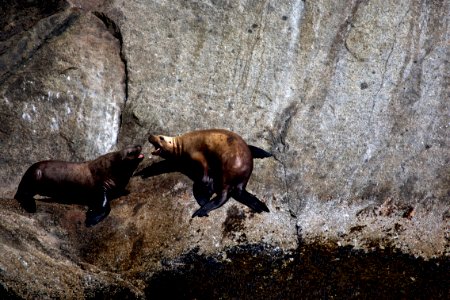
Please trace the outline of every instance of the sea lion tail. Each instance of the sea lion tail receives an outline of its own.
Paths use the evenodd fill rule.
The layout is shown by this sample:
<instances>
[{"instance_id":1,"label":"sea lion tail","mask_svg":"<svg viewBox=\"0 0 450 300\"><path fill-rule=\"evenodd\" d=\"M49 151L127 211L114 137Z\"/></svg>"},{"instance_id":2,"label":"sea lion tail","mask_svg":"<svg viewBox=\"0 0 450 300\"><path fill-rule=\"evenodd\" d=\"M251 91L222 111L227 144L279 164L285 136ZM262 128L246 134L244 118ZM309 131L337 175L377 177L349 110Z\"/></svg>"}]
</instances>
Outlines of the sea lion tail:
<instances>
[{"instance_id":1,"label":"sea lion tail","mask_svg":"<svg viewBox=\"0 0 450 300\"><path fill-rule=\"evenodd\" d=\"M245 190L241 190L243 191L238 195L239 194L234 194L233 196L236 200L249 207L253 210L258 213L260 213L264 211L266 212L270 212L267 206L255 196L251 194Z\"/></svg>"},{"instance_id":2,"label":"sea lion tail","mask_svg":"<svg viewBox=\"0 0 450 300\"><path fill-rule=\"evenodd\" d=\"M273 156L272 154L258 147L252 145L248 145L252 154L253 158L260 158L260 159L269 157Z\"/></svg>"}]
</instances>

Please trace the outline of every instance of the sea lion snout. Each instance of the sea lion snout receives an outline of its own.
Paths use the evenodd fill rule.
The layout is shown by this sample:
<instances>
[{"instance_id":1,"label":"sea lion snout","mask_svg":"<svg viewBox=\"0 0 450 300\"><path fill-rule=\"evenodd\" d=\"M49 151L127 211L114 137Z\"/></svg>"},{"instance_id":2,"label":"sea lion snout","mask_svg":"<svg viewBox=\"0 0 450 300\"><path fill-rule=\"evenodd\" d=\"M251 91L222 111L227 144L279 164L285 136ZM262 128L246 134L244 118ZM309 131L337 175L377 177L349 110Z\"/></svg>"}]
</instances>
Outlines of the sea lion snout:
<instances>
[{"instance_id":1,"label":"sea lion snout","mask_svg":"<svg viewBox=\"0 0 450 300\"><path fill-rule=\"evenodd\" d=\"M153 155L160 155L161 150L162 151L160 143L159 145L159 140L158 136L152 135L151 134L148 138L148 141L152 144L155 149L150 153Z\"/></svg>"},{"instance_id":2,"label":"sea lion snout","mask_svg":"<svg viewBox=\"0 0 450 300\"><path fill-rule=\"evenodd\" d=\"M144 156L141 152L142 150L142 146L140 145L136 145L132 146L128 146L128 147L124 149L124 159L137 160L143 160Z\"/></svg>"},{"instance_id":3,"label":"sea lion snout","mask_svg":"<svg viewBox=\"0 0 450 300\"><path fill-rule=\"evenodd\" d=\"M148 137L148 141L154 146L155 150L151 152L152 155L156 155L158 156L165 157L164 156L166 152L170 152L173 147L173 138L171 137L160 135L151 135Z\"/></svg>"}]
</instances>

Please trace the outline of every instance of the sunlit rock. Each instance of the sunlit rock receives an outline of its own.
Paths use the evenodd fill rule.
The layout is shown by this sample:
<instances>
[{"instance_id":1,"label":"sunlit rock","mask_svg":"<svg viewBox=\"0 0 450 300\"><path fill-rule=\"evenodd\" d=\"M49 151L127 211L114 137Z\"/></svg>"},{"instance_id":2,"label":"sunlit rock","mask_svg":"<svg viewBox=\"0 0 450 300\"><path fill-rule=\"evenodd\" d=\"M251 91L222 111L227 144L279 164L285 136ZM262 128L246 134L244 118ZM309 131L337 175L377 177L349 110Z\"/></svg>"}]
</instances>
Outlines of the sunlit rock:
<instances>
[{"instance_id":1,"label":"sunlit rock","mask_svg":"<svg viewBox=\"0 0 450 300\"><path fill-rule=\"evenodd\" d=\"M145 297L172 281L160 282L167 272L204 278L194 267L217 275L218 270L252 291L269 290L265 284L275 278L288 287L276 293L304 288L304 276L311 274L307 284L322 283L309 298L367 296L362 288L355 290L346 288L367 279L382 291L394 283L398 298L420 297L430 278L442 278L450 250L448 231L450 208L448 65L448 2L444 1L249 1L54 1L42 4L38 1L21 1L7 5L0 19L0 190L4 199L0 205L0 292L25 298ZM191 130L213 127L231 129L250 143L273 153L274 157L256 161L247 189L267 204L271 212L257 215L233 199L206 218L190 219L198 206L192 195L192 181L180 174L167 174L146 178L131 178L128 194L114 201L111 214L99 225L89 229L83 226L84 208L73 205L39 203L37 214L26 214L11 198L25 169L33 162L46 159L87 160L128 144L143 144L147 157L140 168L156 163L147 140L148 134L178 135ZM438 298L449 293L438 281L429 297ZM365 264L387 272L372 281ZM262 279L251 285L243 279L253 275ZM322 272L340 280L326 283ZM407 259L388 264L405 254ZM273 270L261 269L269 261ZM358 268L353 269L355 254Z\"/></svg>"}]
</instances>

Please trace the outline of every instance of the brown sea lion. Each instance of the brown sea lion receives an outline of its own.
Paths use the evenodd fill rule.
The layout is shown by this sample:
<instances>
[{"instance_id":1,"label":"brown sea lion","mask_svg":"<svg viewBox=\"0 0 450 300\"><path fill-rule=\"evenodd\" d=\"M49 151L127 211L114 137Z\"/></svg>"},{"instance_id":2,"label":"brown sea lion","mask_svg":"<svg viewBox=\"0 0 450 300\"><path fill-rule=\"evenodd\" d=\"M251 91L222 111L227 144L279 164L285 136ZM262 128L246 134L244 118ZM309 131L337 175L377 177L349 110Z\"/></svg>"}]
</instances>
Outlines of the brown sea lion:
<instances>
[{"instance_id":1,"label":"brown sea lion","mask_svg":"<svg viewBox=\"0 0 450 300\"><path fill-rule=\"evenodd\" d=\"M58 202L83 204L88 206L85 223L87 227L95 225L104 219L110 213L110 200L124 190L132 174L144 157L141 153L141 145L134 145L120 151L112 152L101 156L96 159L80 163L51 160L38 162L29 167L22 178L14 197L27 212L34 213L36 209L35 195L47 196Z\"/></svg>"},{"instance_id":2,"label":"brown sea lion","mask_svg":"<svg viewBox=\"0 0 450 300\"><path fill-rule=\"evenodd\" d=\"M256 197L245 190L247 184L253 169L253 158L269 157L271 154L255 146L250 146L237 134L227 130L219 129L211 129L190 132L176 137L172 137L160 135L150 135L148 140L156 148L152 153L173 162L169 166L184 170L194 182L193 189L194 196L201 207L192 215L197 217L207 216L210 211L219 208L231 197L248 206L258 213L264 211L269 212L267 206ZM210 200L214 192L216 196Z\"/></svg>"}]
</instances>

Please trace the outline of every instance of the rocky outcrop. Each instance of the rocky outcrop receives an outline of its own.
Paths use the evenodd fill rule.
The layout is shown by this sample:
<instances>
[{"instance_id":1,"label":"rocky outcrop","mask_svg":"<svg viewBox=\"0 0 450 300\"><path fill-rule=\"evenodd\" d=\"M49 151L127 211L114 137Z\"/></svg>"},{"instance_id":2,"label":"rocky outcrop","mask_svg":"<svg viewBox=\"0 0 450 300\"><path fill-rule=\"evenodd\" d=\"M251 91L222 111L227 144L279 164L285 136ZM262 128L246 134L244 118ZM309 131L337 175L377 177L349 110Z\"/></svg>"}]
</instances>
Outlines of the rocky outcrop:
<instances>
[{"instance_id":1,"label":"rocky outcrop","mask_svg":"<svg viewBox=\"0 0 450 300\"><path fill-rule=\"evenodd\" d=\"M24 1L23 6L10 4L6 9L5 14L9 18L3 20L5 29L2 35L2 46L0 84L0 109L2 116L2 128L0 132L1 148L1 167L0 178L2 182L1 192L6 195L13 197L11 192L28 166L35 161L48 159L79 160L91 159L107 152L116 145L120 123L120 117L125 101L125 67L120 55L120 42L98 17L90 13L71 7L63 1L53 1L53 6Z\"/></svg>"},{"instance_id":2,"label":"rocky outcrop","mask_svg":"<svg viewBox=\"0 0 450 300\"><path fill-rule=\"evenodd\" d=\"M42 4L38 1L20 1L2 5L0 15L0 192L4 200L0 203L0 238L3 255L0 259L0 291L19 297L66 297L65 290L73 291L72 297L93 298L97 295L144 297L147 285L157 270L177 267L177 258L186 253L226 257L226 249L244 245L258 245L287 252L309 243L331 247L350 247L368 252L378 249L390 249L428 259L435 257L448 258L450 252L448 230L450 214L450 150L448 85L448 24L450 7L448 1L408 1L400 3L380 1L212 1L71 1L55 0ZM233 199L203 219L189 218L198 206L193 198L189 179L179 174L167 174L146 178L133 177L129 186L130 193L113 202L111 215L92 229L83 228L84 207L38 202L38 213L25 214L11 198L23 172L33 162L46 159L87 160L128 144L142 143L148 153L147 133L176 135L190 130L213 127L226 128L241 134L249 143L271 151L274 158L257 160L248 188L269 206L270 213L254 214ZM141 169L158 160L152 156L143 162Z\"/></svg>"},{"instance_id":3,"label":"rocky outcrop","mask_svg":"<svg viewBox=\"0 0 450 300\"><path fill-rule=\"evenodd\" d=\"M191 218L192 213L198 206L192 199L189 180L180 175L171 176L163 175L148 185L141 178L133 178L130 183L130 194L112 202L111 214L103 221L94 227L86 228L84 224L85 208L75 205L64 205L38 201L37 214L27 214L22 211L14 200L3 199L0 203L0 249L3 255L0 259L0 293L4 289L4 294L26 298L95 298L95 296L122 297L143 297L146 286L151 280L155 272L176 264L171 262L183 254L194 250L203 255L219 254L224 249L240 244L253 244L264 243L279 250L296 248L295 221L291 217L275 212L272 216L251 213L234 203L219 211L211 218ZM274 223L274 215L280 219Z\"/></svg>"},{"instance_id":4,"label":"rocky outcrop","mask_svg":"<svg viewBox=\"0 0 450 300\"><path fill-rule=\"evenodd\" d=\"M105 10L121 27L129 71L129 101L123 113L123 124L119 144L126 144L136 140L144 141L148 131L173 135L200 128L223 127L239 132L248 142L272 150L276 159L259 162L248 187L267 201L271 209L277 207L297 217L297 226L304 236L370 248L375 235L386 236L390 232L395 232L388 242L417 255L442 255L449 247L443 230L448 222L450 141L448 132L448 67L447 25L449 3L440 1L428 2L412 1L387 5L381 1L355 1L343 3L299 1L242 1L234 3L219 1L203 1L141 5L124 4L119 14L113 9ZM430 232L440 232L433 235L434 243L424 237ZM398 224L411 230L394 230ZM419 238L412 233L417 230L423 233ZM388 205L388 213L378 212Z\"/></svg>"},{"instance_id":5,"label":"rocky outcrop","mask_svg":"<svg viewBox=\"0 0 450 300\"><path fill-rule=\"evenodd\" d=\"M225 127L240 132L248 141L272 148L283 168L267 171L284 176L283 185L296 187L288 190L285 196L294 212L299 210L303 199L313 195L321 199L342 197L351 199L375 197L382 201L388 196L407 202L430 198L447 199L450 179L447 165L450 159L447 121L444 114L448 112L446 68L448 29L445 24L448 3L440 1L425 4L418 1L388 5L381 1L355 1L338 5L330 2L298 1L280 3L247 1L232 4L220 1L140 6L125 4L121 12L137 22L119 22L125 39L130 76L130 101L125 110L124 126L120 141L124 143L145 137L148 130L176 134L193 129L209 127ZM152 68L142 68L146 63Z\"/></svg>"}]
</instances>

